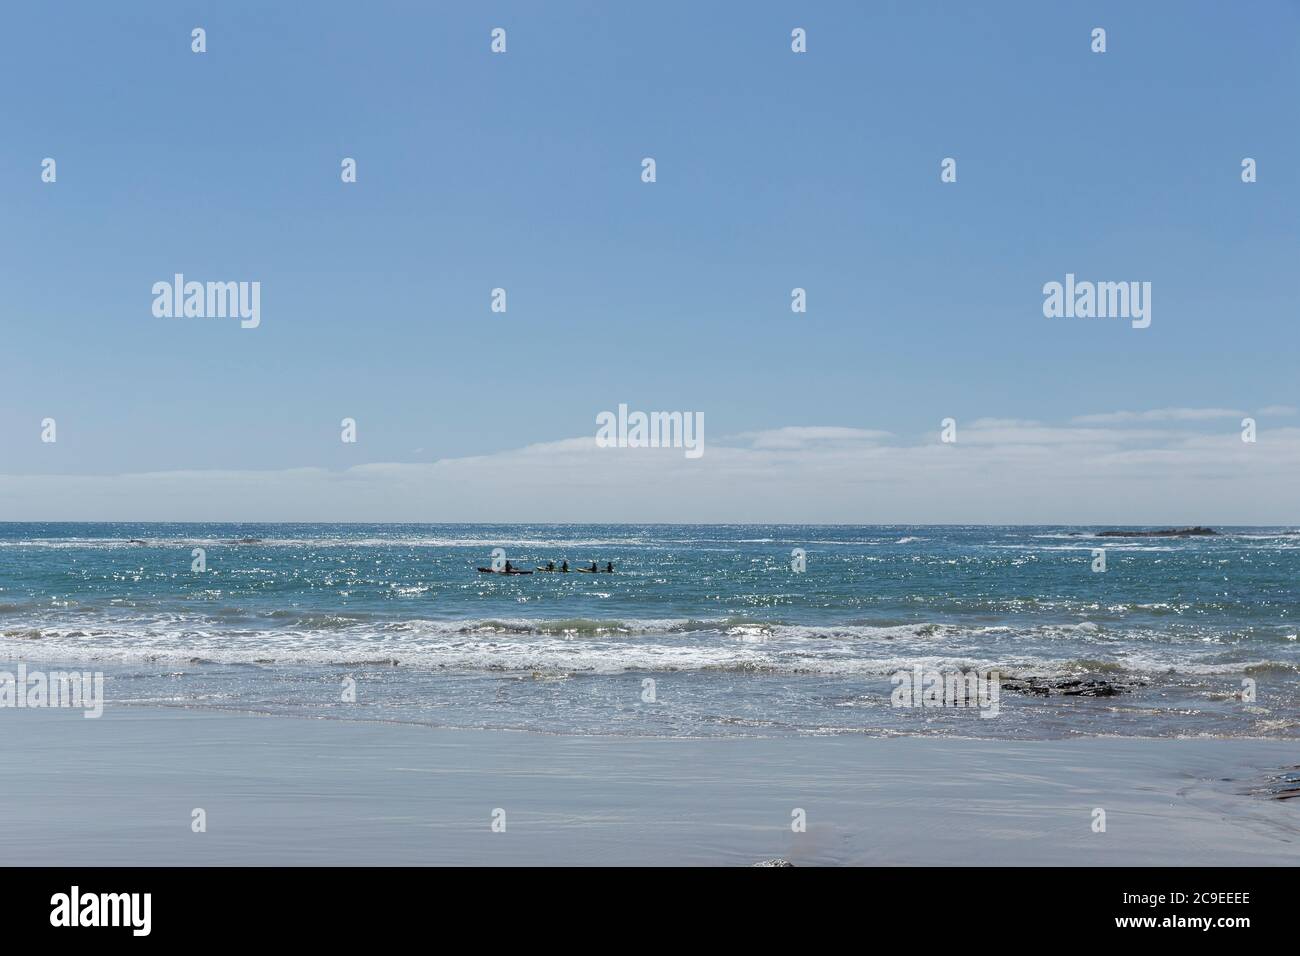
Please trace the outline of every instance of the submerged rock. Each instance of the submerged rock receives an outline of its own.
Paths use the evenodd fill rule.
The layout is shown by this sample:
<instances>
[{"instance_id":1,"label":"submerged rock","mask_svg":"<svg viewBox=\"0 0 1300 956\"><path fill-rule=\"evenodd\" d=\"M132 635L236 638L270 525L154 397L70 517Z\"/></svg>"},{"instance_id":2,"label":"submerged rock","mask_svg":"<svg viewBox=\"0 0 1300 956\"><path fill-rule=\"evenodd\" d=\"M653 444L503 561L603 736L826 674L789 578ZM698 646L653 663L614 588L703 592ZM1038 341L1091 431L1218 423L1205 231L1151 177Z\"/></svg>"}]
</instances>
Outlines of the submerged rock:
<instances>
[{"instance_id":1,"label":"submerged rock","mask_svg":"<svg viewBox=\"0 0 1300 956\"><path fill-rule=\"evenodd\" d=\"M1288 800L1300 797L1300 767L1293 767L1272 775L1264 786L1255 790L1257 794L1275 800Z\"/></svg>"},{"instance_id":2,"label":"submerged rock","mask_svg":"<svg viewBox=\"0 0 1300 956\"><path fill-rule=\"evenodd\" d=\"M1111 697L1130 692L1136 688L1145 686L1145 682L1140 681L1128 683L1097 678L1081 679L1053 679L1029 677L1027 678L1002 678L1000 686L1000 690L1047 696L1057 695L1062 696Z\"/></svg>"}]
</instances>

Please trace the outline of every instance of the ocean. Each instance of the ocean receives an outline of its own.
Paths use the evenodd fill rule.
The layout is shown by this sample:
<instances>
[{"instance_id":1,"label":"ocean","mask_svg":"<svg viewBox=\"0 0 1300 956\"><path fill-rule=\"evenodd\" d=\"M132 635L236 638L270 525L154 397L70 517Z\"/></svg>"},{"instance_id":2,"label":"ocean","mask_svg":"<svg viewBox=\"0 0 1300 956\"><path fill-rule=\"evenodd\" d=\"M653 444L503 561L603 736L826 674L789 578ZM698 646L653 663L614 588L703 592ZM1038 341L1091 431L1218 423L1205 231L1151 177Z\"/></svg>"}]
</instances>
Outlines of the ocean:
<instances>
[{"instance_id":1,"label":"ocean","mask_svg":"<svg viewBox=\"0 0 1300 956\"><path fill-rule=\"evenodd\" d=\"M1040 739L1080 736L1205 737L1295 737L1300 731L1300 531L1290 528L1220 528L1214 536L1098 538L1095 529L1067 527L0 523L0 669L73 667L104 672L107 707L146 705L567 734L684 737L864 734ZM973 706L895 706L896 673L996 672L1001 688L996 717ZM482 575L497 548L516 566L614 564L615 574ZM1106 571L1093 571L1097 548L1105 548Z\"/></svg>"}]
</instances>

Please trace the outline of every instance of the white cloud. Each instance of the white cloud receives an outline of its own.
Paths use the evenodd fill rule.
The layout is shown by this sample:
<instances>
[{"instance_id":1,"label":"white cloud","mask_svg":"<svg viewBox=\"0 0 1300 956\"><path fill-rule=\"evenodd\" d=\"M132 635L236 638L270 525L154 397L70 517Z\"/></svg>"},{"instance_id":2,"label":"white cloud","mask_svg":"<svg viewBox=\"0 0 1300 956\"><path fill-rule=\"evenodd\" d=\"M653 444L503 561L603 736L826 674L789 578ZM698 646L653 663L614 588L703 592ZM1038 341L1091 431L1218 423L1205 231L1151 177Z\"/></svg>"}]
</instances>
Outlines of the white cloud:
<instances>
[{"instance_id":1,"label":"white cloud","mask_svg":"<svg viewBox=\"0 0 1300 956\"><path fill-rule=\"evenodd\" d=\"M703 458L688 461L679 449L599 449L590 435L483 455L424 463L376 462L336 471L316 467L274 471L187 471L85 476L0 476L0 520L190 520L470 522L561 521L620 522L1065 523L1206 523L1285 524L1300 521L1300 497L1294 492L1300 468L1300 428L1261 428L1257 444L1243 443L1236 428L1217 426L1199 431L1080 427L988 419L958 426L958 443L940 444L938 431L906 442L879 431L828 426L804 426L749 433L707 444Z\"/></svg>"},{"instance_id":2,"label":"white cloud","mask_svg":"<svg viewBox=\"0 0 1300 956\"><path fill-rule=\"evenodd\" d=\"M1241 418L1245 413L1238 410L1215 408L1181 408L1176 407L1150 410L1141 412L1124 411L1078 416L1071 420L1073 424L1087 425L1120 424L1130 422L1197 422L1231 418Z\"/></svg>"},{"instance_id":3,"label":"white cloud","mask_svg":"<svg viewBox=\"0 0 1300 956\"><path fill-rule=\"evenodd\" d=\"M836 426L789 426L777 429L743 433L723 439L725 443L746 444L754 448L802 448L818 445L840 444L847 445L881 441L893 437L891 432Z\"/></svg>"}]
</instances>

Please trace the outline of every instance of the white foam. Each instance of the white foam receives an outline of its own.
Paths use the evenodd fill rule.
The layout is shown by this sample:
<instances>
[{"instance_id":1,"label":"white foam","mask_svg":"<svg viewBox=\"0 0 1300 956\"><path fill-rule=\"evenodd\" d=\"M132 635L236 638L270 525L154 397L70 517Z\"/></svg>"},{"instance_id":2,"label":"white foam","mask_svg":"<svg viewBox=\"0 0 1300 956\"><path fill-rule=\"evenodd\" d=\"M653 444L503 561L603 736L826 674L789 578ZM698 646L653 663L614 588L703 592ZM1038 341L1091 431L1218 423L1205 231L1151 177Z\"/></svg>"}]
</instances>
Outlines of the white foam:
<instances>
[{"instance_id":1,"label":"white foam","mask_svg":"<svg viewBox=\"0 0 1300 956\"><path fill-rule=\"evenodd\" d=\"M108 623L10 622L0 634L0 653L23 659L188 662L196 659L229 664L344 664L361 661L394 661L403 666L479 671L554 670L613 673L631 670L742 670L877 677L919 664L944 668L991 668L1046 676L1079 672L1083 658L1139 674L1239 674L1258 667L1298 668L1283 662L1223 662L1223 644L1201 638L1180 640L1165 632L1128 631L1121 642L1090 620L1017 629L1004 625L975 628L940 623L884 625L791 625L741 619L561 620L512 619L378 622L345 616L307 615L278 627L228 625L176 615L136 615ZM1293 651L1294 641L1277 646Z\"/></svg>"}]
</instances>

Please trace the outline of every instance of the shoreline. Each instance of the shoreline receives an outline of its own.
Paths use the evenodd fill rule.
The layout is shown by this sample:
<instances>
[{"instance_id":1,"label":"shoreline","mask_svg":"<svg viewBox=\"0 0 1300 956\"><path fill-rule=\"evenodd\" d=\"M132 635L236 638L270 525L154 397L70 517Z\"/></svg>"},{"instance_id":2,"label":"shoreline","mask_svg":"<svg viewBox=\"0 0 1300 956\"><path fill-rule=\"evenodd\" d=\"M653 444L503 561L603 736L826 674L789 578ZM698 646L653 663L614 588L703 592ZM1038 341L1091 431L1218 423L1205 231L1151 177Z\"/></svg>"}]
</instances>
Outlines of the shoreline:
<instances>
[{"instance_id":1,"label":"shoreline","mask_svg":"<svg viewBox=\"0 0 1300 956\"><path fill-rule=\"evenodd\" d=\"M583 865L747 865L778 857L803 865L1294 865L1300 861L1300 806L1250 793L1271 771L1295 764L1294 740L1100 738L1048 741L1013 741L845 735L787 738L620 738L490 730L438 729L405 723L257 716L146 705L111 706L98 721L69 710L1 711L0 755L17 771L0 777L0 808L10 826L5 863L12 865ZM194 809L206 811L207 832L191 832ZM806 812L806 832L795 833L790 825L797 808ZM1107 830L1093 832L1094 809L1105 809ZM496 810L505 810L505 832L492 832Z\"/></svg>"},{"instance_id":2,"label":"shoreline","mask_svg":"<svg viewBox=\"0 0 1300 956\"><path fill-rule=\"evenodd\" d=\"M702 670L677 672L632 668L612 673L532 667L485 670L400 664L395 660L336 663L289 661L224 661L155 653L139 660L73 658L64 648L14 647L0 639L0 683L27 674L48 676L52 698L59 674L85 686L88 706L189 710L234 716L276 716L403 725L438 730L515 730L549 735L630 739L811 739L824 736L899 737L1017 742L1104 738L1147 740L1211 739L1277 741L1296 740L1297 719L1280 705L1296 678L1287 670L1255 701L1247 702L1232 693L1236 685L1222 675L1135 678L1110 672L1070 679L1023 677L1002 671L995 710L976 700L908 707L894 700L897 682L882 674L825 674ZM10 691L0 691L0 709L26 709ZM641 697L646 681L653 681L657 698L647 701ZM1263 681L1265 664L1241 665ZM750 698L764 701L757 713L742 706ZM821 709L798 710L809 701L821 701Z\"/></svg>"}]
</instances>

